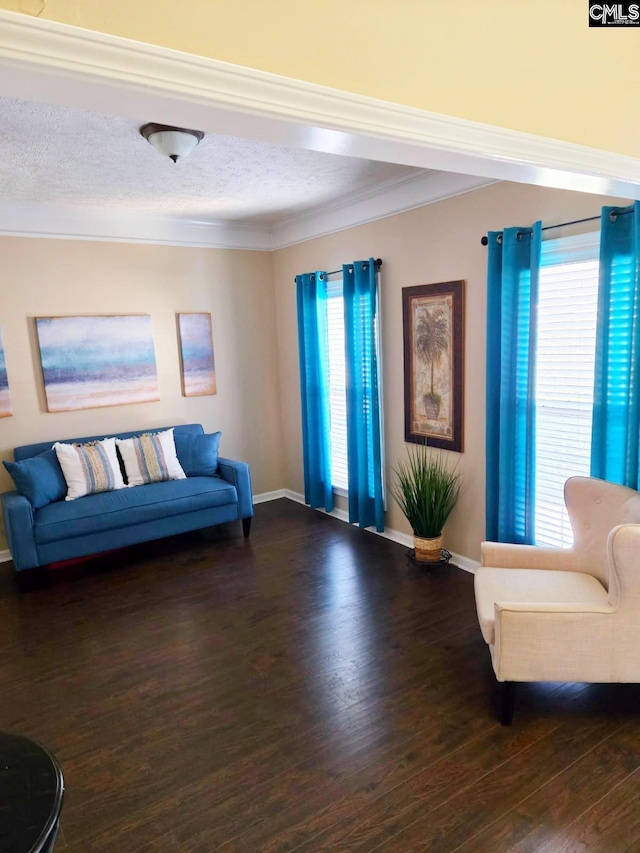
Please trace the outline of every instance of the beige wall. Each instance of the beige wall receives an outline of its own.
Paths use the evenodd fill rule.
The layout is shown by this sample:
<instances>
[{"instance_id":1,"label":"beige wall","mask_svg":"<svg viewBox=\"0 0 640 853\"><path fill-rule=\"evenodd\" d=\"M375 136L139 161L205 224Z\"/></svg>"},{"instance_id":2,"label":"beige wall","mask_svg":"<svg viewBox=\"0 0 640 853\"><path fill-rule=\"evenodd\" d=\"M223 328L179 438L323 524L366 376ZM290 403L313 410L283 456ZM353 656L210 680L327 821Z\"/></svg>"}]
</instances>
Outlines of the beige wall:
<instances>
[{"instance_id":1,"label":"beige wall","mask_svg":"<svg viewBox=\"0 0 640 853\"><path fill-rule=\"evenodd\" d=\"M445 542L448 548L473 559L478 559L480 542L484 539L486 250L479 242L483 233L510 225L527 225L540 218L545 223L555 223L598 214L601 206L615 201L589 195L504 183L275 252L274 269L277 302L283 434L287 488L302 493L303 487L294 274L317 269L338 269L345 262L372 256L382 258L381 305L385 437L387 470L405 455L404 428L403 351L401 289L406 286L461 279L466 280L465 454L448 454L453 461L459 457L465 483L463 496L447 528ZM411 529L393 501L389 500L386 526L409 533ZM562 231L554 231L552 236L562 236Z\"/></svg>"},{"instance_id":2,"label":"beige wall","mask_svg":"<svg viewBox=\"0 0 640 853\"><path fill-rule=\"evenodd\" d=\"M13 447L19 444L191 422L202 423L207 431L222 430L221 454L250 462L255 493L282 488L282 472L277 351L271 258L268 253L95 242L0 237L2 269L0 280L0 316L14 416L0 420L0 459L11 459ZM46 411L34 320L38 316L95 313L149 313L152 317L161 400L157 402L51 414ZM182 311L206 311L212 314L218 393L214 396L190 398L182 397L175 313ZM0 469L0 491L12 486L4 468Z\"/></svg>"},{"instance_id":3,"label":"beige wall","mask_svg":"<svg viewBox=\"0 0 640 853\"><path fill-rule=\"evenodd\" d=\"M4 339L14 416L0 420L0 458L10 458L13 446L29 442L199 421L209 430L222 429L222 454L251 462L255 493L285 488L303 492L297 335L294 276L306 270L339 268L343 262L373 256L382 258L381 305L387 472L405 453L401 289L405 286L457 279L466 280L465 453L460 457L466 491L446 531L446 545L457 552L477 560L484 533L484 443L486 252L479 239L486 231L514 224L527 225L539 217L547 224L597 214L602 204L616 202L601 197L504 183L272 253L14 238L0 238L4 274L0 280L0 325ZM161 402L52 414L46 412L33 317L76 313L148 313L152 314ZM217 396L185 399L181 394L175 315L176 311L211 311L219 388ZM391 500L386 525L408 533L410 528ZM1 470L0 489L11 487L9 477Z\"/></svg>"},{"instance_id":4,"label":"beige wall","mask_svg":"<svg viewBox=\"0 0 640 853\"><path fill-rule=\"evenodd\" d=\"M638 156L635 95L640 85L640 55L637 28L588 28L588 5L582 0L463 0L455 4L434 0L395 2L383 0L252 0L228 3L199 0L121 0L0 0L0 8L32 14L51 20L186 51L424 109Z\"/></svg>"}]
</instances>

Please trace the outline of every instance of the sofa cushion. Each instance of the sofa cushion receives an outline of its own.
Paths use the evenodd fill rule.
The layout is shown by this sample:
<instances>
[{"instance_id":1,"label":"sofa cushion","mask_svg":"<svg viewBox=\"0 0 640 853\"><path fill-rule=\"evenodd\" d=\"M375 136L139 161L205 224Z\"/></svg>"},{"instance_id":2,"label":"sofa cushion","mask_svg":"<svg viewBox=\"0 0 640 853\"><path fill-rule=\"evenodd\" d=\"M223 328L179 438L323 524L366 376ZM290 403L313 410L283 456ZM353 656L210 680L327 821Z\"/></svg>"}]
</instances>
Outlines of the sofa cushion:
<instances>
[{"instance_id":1,"label":"sofa cushion","mask_svg":"<svg viewBox=\"0 0 640 853\"><path fill-rule=\"evenodd\" d=\"M18 493L27 498L34 509L38 509L52 502L64 499L67 493L67 484L55 452L51 449L36 456L17 462L3 461L4 465L14 481Z\"/></svg>"},{"instance_id":2,"label":"sofa cushion","mask_svg":"<svg viewBox=\"0 0 640 853\"><path fill-rule=\"evenodd\" d=\"M165 481L182 479L186 476L177 458L174 437L174 431L172 427L171 429L156 433L148 433L135 437L125 439L115 438L117 445L125 466L127 481L130 486L136 486Z\"/></svg>"},{"instance_id":3,"label":"sofa cushion","mask_svg":"<svg viewBox=\"0 0 640 853\"><path fill-rule=\"evenodd\" d=\"M193 434L175 434L175 446L179 462L187 477L200 476L212 476L217 473L218 463L218 455L221 433L219 431L212 434L197 435Z\"/></svg>"},{"instance_id":4,"label":"sofa cushion","mask_svg":"<svg viewBox=\"0 0 640 853\"><path fill-rule=\"evenodd\" d=\"M162 519L176 515L238 502L237 493L233 485L217 477L196 477L186 479L156 483L83 497L71 502L62 501L50 504L34 513L35 537L37 543L42 544L104 531L115 530L145 522L158 520L158 537L162 536Z\"/></svg>"},{"instance_id":5,"label":"sofa cushion","mask_svg":"<svg viewBox=\"0 0 640 853\"><path fill-rule=\"evenodd\" d=\"M96 494L125 488L116 451L115 438L108 438L101 441L79 444L72 444L56 442L53 446L64 475L68 488L65 500L71 501L87 495Z\"/></svg>"}]
</instances>

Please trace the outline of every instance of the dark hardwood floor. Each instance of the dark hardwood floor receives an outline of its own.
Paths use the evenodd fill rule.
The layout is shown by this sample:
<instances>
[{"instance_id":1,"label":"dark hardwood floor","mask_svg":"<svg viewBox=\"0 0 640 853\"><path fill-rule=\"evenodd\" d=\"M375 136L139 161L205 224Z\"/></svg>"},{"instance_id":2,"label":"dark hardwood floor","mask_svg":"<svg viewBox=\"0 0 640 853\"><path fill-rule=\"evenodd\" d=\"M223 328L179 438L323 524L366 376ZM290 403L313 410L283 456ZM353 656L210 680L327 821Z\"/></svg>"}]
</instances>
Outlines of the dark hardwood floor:
<instances>
[{"instance_id":1,"label":"dark hardwood floor","mask_svg":"<svg viewBox=\"0 0 640 853\"><path fill-rule=\"evenodd\" d=\"M46 744L62 763L67 789L58 848L63 853L201 853L420 851L495 853L503 851L630 853L640 850L640 687L633 685L521 685L513 728L500 727L489 705L494 683L488 653L476 623L472 576L452 566L434 576L408 568L403 547L287 501L258 505L250 541L244 541L240 524L136 547L79 567L59 569L19 590L11 564L0 567L0 729L30 735Z\"/></svg>"}]
</instances>

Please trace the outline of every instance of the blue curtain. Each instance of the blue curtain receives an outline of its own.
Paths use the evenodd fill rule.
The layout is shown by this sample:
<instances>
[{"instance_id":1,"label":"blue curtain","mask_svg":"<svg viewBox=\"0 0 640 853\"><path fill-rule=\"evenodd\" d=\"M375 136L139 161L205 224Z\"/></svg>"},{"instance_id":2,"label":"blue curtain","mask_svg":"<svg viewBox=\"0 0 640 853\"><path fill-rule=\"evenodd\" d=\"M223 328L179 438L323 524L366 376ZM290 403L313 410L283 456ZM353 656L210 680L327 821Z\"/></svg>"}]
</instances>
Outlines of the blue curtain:
<instances>
[{"instance_id":1,"label":"blue curtain","mask_svg":"<svg viewBox=\"0 0 640 853\"><path fill-rule=\"evenodd\" d=\"M487 388L486 481L486 535L488 540L525 544L534 544L535 521L535 352L541 245L541 222L536 222L532 228L509 228L501 232L490 232L488 238Z\"/></svg>"},{"instance_id":2,"label":"blue curtain","mask_svg":"<svg viewBox=\"0 0 640 853\"><path fill-rule=\"evenodd\" d=\"M375 526L380 533L384 530L384 502L382 482L382 456L379 384L376 332L377 298L376 265L371 257L368 261L357 261L343 267L343 289L344 295L347 410L348 475L349 487L348 501L349 509L349 521L362 527Z\"/></svg>"},{"instance_id":3,"label":"blue curtain","mask_svg":"<svg viewBox=\"0 0 640 853\"><path fill-rule=\"evenodd\" d=\"M598 310L592 439L591 472L593 476L638 489L639 478L640 410L640 201L628 208L602 208Z\"/></svg>"},{"instance_id":4,"label":"blue curtain","mask_svg":"<svg viewBox=\"0 0 640 853\"><path fill-rule=\"evenodd\" d=\"M330 425L327 308L327 277L323 271L296 276L301 394L305 502L314 508L324 507L328 513L333 510L333 496L331 480Z\"/></svg>"}]
</instances>

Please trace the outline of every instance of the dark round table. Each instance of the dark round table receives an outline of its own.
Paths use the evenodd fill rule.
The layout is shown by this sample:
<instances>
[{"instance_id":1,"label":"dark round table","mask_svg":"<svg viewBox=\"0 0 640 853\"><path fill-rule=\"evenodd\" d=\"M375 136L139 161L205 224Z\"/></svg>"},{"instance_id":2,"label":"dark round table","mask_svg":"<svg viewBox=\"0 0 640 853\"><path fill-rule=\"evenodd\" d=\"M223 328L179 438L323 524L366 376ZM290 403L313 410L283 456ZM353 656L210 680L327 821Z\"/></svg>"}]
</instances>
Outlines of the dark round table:
<instances>
[{"instance_id":1,"label":"dark round table","mask_svg":"<svg viewBox=\"0 0 640 853\"><path fill-rule=\"evenodd\" d=\"M63 776L58 762L46 748L24 737L0 733L0 853L51 853L54 848L58 832L64 789Z\"/></svg>"}]
</instances>

